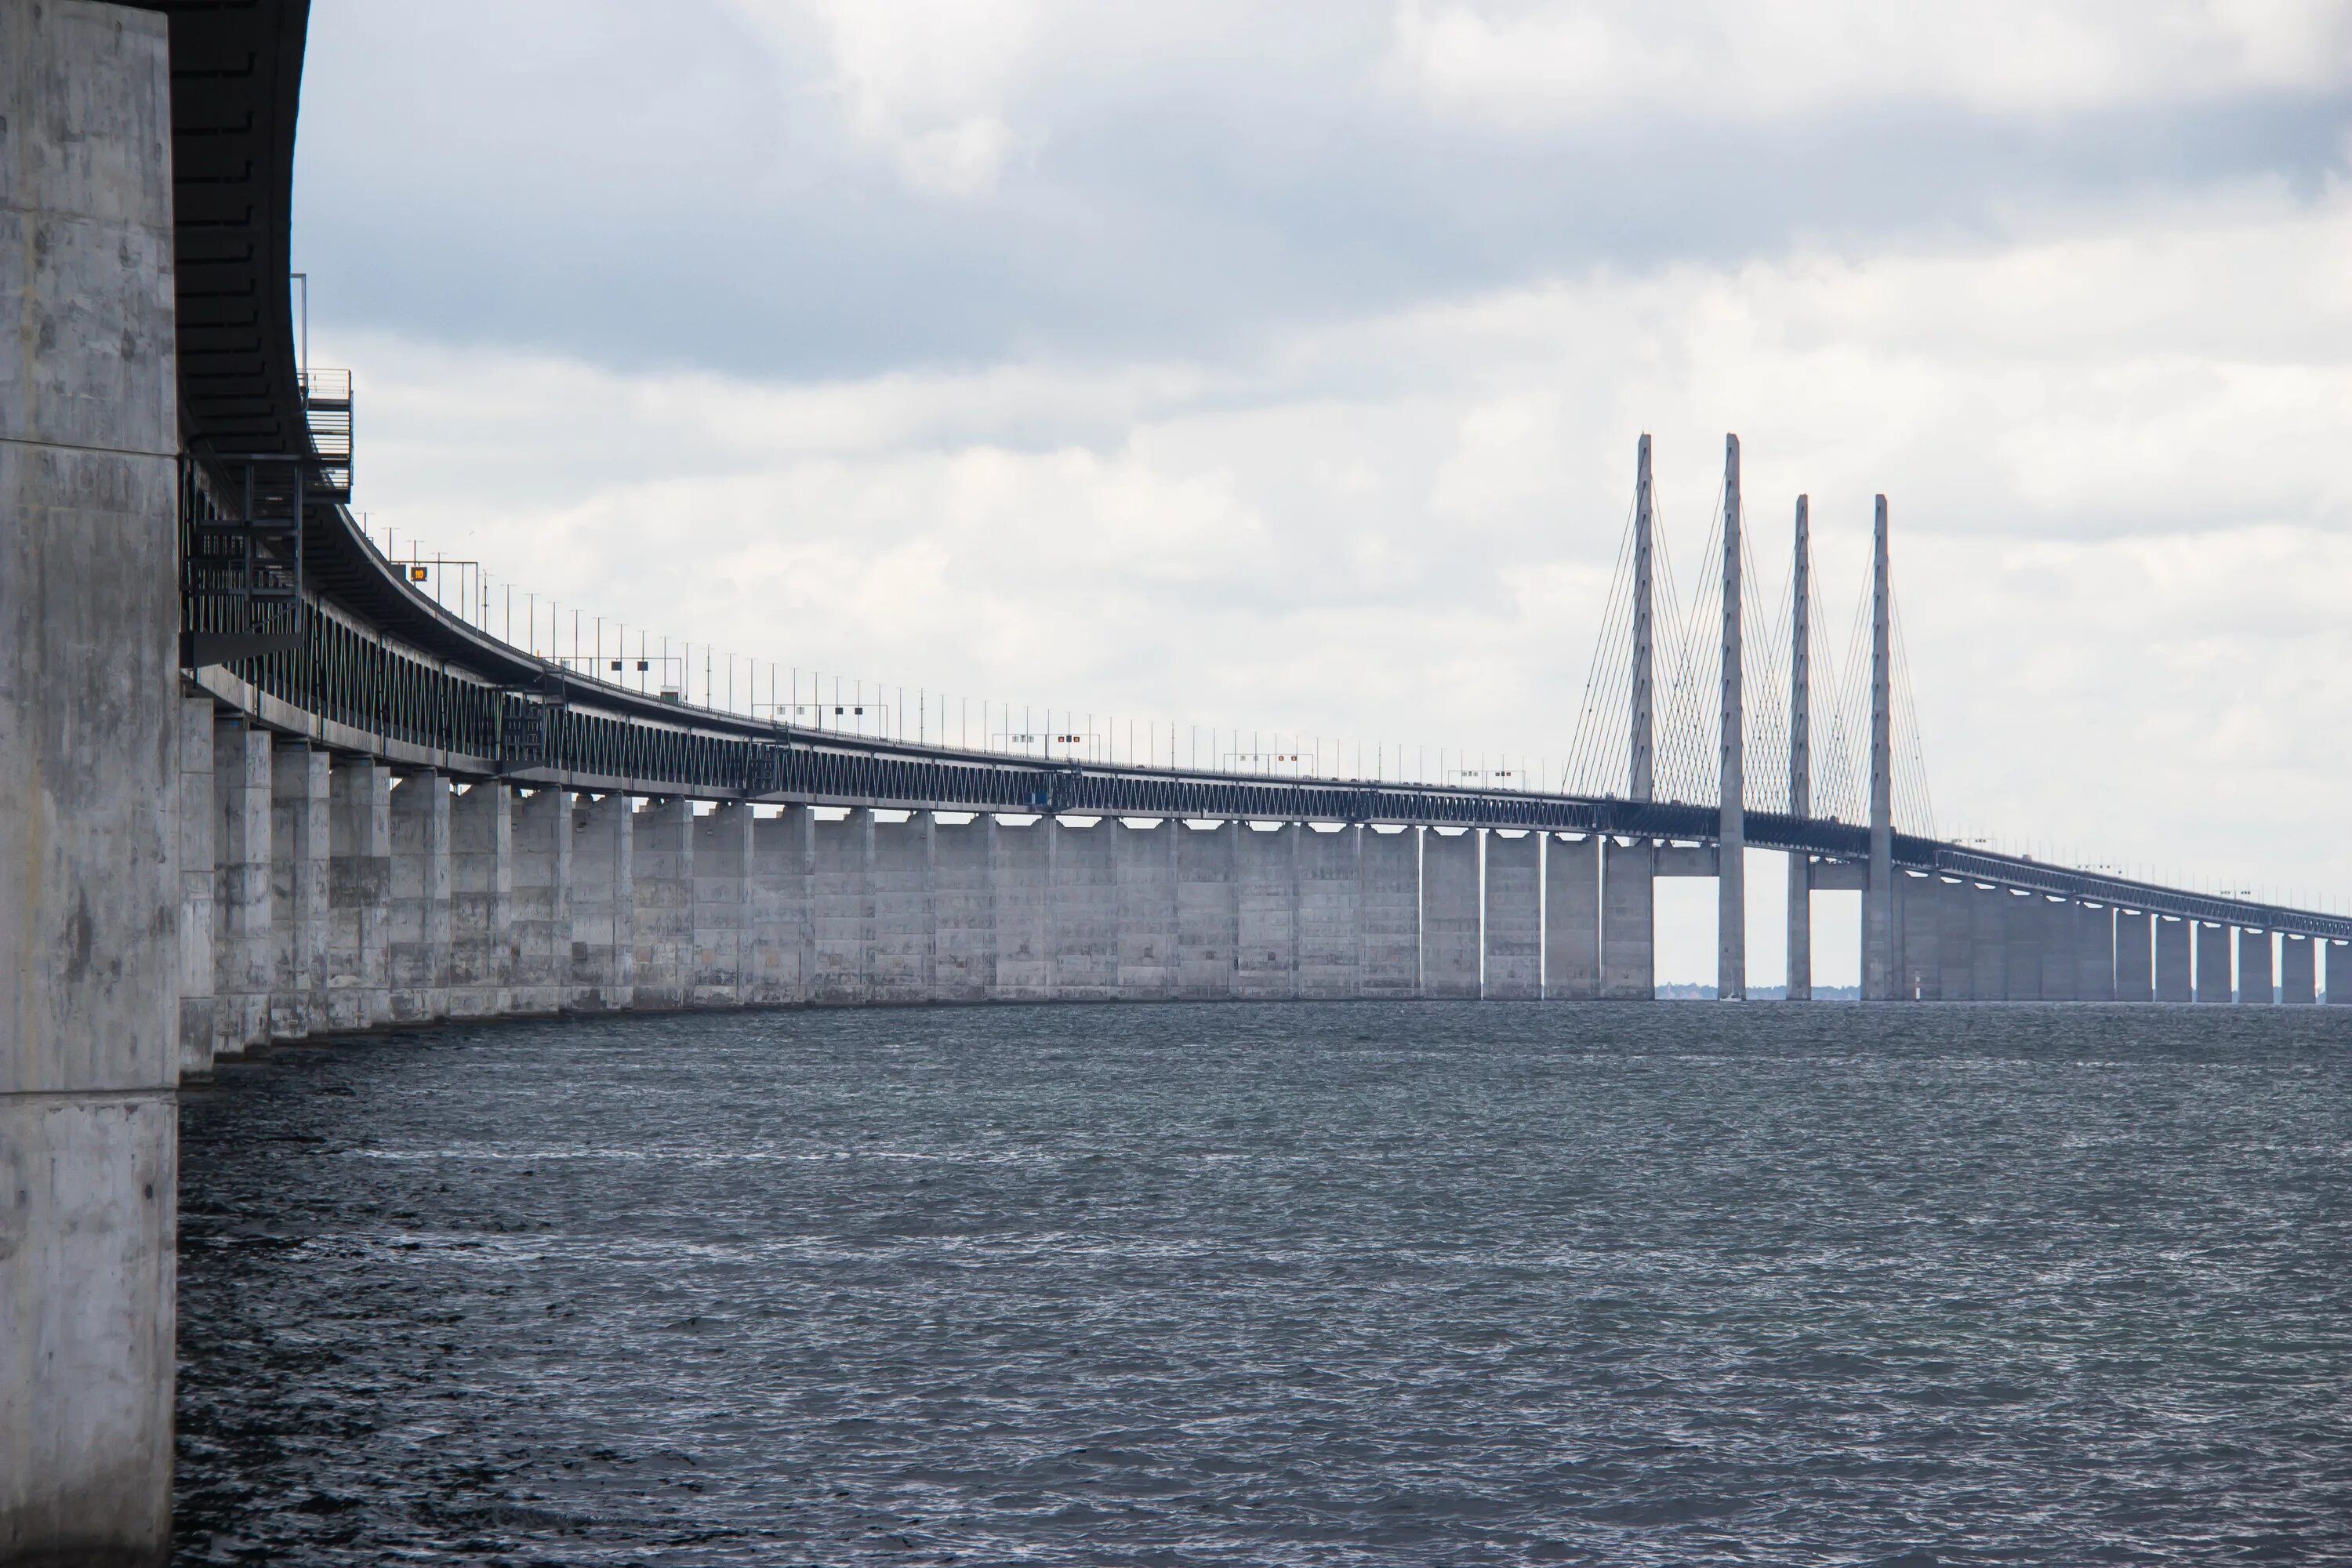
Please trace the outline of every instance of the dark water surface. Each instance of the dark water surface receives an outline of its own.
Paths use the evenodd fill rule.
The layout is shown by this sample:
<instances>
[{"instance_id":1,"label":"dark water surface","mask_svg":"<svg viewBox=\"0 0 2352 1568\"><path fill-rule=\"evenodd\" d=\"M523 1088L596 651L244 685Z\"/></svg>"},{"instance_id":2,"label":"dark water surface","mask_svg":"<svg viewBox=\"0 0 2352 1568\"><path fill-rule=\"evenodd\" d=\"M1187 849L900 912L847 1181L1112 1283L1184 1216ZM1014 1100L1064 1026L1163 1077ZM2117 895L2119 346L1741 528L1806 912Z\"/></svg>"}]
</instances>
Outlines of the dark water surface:
<instances>
[{"instance_id":1,"label":"dark water surface","mask_svg":"<svg viewBox=\"0 0 2352 1568\"><path fill-rule=\"evenodd\" d=\"M1362 1004L811 1012L507 1025L288 1050L184 1101L180 1560L342 1563L2037 1563L2352 1562L2352 1010Z\"/></svg>"}]
</instances>

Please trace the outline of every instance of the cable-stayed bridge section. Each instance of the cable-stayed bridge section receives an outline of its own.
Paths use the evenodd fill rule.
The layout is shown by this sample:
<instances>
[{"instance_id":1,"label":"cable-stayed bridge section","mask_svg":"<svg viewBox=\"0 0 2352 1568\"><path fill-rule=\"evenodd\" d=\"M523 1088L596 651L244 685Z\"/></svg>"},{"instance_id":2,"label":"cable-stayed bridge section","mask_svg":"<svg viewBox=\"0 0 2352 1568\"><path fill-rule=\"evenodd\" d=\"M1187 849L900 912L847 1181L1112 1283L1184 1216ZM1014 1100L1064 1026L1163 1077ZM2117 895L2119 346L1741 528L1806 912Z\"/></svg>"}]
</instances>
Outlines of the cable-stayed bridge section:
<instances>
[{"instance_id":1,"label":"cable-stayed bridge section","mask_svg":"<svg viewBox=\"0 0 2352 1568\"><path fill-rule=\"evenodd\" d=\"M1788 852L1789 994L1810 994L1815 893L1862 893L1864 994L1882 1000L2315 1000L2323 946L2331 1001L2352 1002L2352 920L1988 853L1937 837L1905 680L1884 500L1869 584L1842 653L1815 624L1804 500L1780 610L1766 615L1731 442L1696 587L1676 592L1643 439L1618 586L1608 597L1568 766L1555 778L1437 783L1312 765L1186 767L1022 735L972 748L743 711L628 689L605 661L540 658L431 600L353 518L354 399L350 376L304 363L290 301L288 223L307 9L301 0L188 0L152 6L0 0L0 262L16 322L0 353L0 932L11 955L0 1038L0 1561L159 1563L169 1549L176 1093L223 1058L331 1032L509 1015L767 1005L1207 998L1654 998L1657 879L1717 879L1719 994L1747 994L1745 849Z\"/></svg>"}]
</instances>

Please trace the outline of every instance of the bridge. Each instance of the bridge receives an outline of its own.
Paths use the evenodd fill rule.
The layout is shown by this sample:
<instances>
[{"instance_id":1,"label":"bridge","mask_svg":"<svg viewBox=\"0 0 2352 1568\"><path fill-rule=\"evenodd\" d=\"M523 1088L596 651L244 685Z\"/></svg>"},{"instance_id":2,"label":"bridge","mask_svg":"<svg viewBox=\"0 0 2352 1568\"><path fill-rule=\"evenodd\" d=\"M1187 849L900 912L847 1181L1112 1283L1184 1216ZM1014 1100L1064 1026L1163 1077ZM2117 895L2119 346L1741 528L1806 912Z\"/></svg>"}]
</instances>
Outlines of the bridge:
<instances>
[{"instance_id":1,"label":"bridge","mask_svg":"<svg viewBox=\"0 0 2352 1568\"><path fill-rule=\"evenodd\" d=\"M352 380L299 363L289 304L288 223L307 9L302 0L120 7L75 0L0 0L0 258L18 329L0 341L0 931L13 957L0 1082L0 1561L159 1562L169 1542L175 1095L223 1061L319 1035L460 1018L764 1005L1352 997L1649 1001L1658 878L1716 879L1720 996L1747 995L1745 848L1788 854L1789 996L1810 994L1813 893L1861 892L1863 994L1877 1001L2314 1002L2352 1002L2352 920L1985 852L1897 817L1905 749L1888 509L1881 499L1855 658L1826 681L1801 498L1779 619L1766 626L1733 438L1698 593L1676 602L1657 524L1646 437L1634 457L1626 539L1569 767L1558 776L1448 784L1295 759L1272 772L1118 755L1019 733L977 746L833 724L798 701L751 709L633 689L607 658L543 658L433 600L356 521Z\"/></svg>"}]
</instances>

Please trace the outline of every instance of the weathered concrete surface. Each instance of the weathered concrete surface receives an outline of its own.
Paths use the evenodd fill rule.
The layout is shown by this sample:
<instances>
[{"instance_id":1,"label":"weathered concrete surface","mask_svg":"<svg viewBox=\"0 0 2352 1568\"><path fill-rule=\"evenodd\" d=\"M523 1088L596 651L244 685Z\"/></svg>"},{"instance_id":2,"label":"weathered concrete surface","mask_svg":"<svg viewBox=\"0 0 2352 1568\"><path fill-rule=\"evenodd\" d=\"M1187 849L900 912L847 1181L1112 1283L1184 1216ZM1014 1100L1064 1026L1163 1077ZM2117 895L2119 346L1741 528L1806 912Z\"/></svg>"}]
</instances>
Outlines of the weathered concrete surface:
<instances>
[{"instance_id":1,"label":"weathered concrete surface","mask_svg":"<svg viewBox=\"0 0 2352 1568\"><path fill-rule=\"evenodd\" d=\"M2116 999L2115 918L2112 907L2077 904L2075 910L2076 998L2086 1002L2110 1002Z\"/></svg>"},{"instance_id":2,"label":"weathered concrete surface","mask_svg":"<svg viewBox=\"0 0 2352 1568\"><path fill-rule=\"evenodd\" d=\"M930 818L918 812L903 821L873 820L870 883L873 915L873 932L868 999L874 1003L904 1005L928 1002L933 994L934 938Z\"/></svg>"},{"instance_id":3,"label":"weathered concrete surface","mask_svg":"<svg viewBox=\"0 0 2352 1568\"><path fill-rule=\"evenodd\" d=\"M2154 941L2156 998L2160 1003L2189 1004L2193 998L2192 968L2193 926L2186 921L2159 917L2154 921Z\"/></svg>"},{"instance_id":4,"label":"weathered concrete surface","mask_svg":"<svg viewBox=\"0 0 2352 1568\"><path fill-rule=\"evenodd\" d=\"M1486 834L1485 854L1484 970L1483 994L1493 999L1538 999L1542 994L1542 836L1532 832L1512 837L1501 832Z\"/></svg>"},{"instance_id":5,"label":"weathered concrete surface","mask_svg":"<svg viewBox=\"0 0 2352 1568\"><path fill-rule=\"evenodd\" d=\"M692 878L693 946L688 985L690 1005L698 1008L729 1008L742 1005L748 902L752 874L754 812L747 803L722 803L695 820Z\"/></svg>"},{"instance_id":6,"label":"weathered concrete surface","mask_svg":"<svg viewBox=\"0 0 2352 1568\"><path fill-rule=\"evenodd\" d=\"M511 913L513 963L509 994L512 1011L524 1016L560 1014L568 1005L572 980L573 932L572 901L573 804L569 790L541 788L514 802L510 808L512 841Z\"/></svg>"},{"instance_id":7,"label":"weathered concrete surface","mask_svg":"<svg viewBox=\"0 0 2352 1568\"><path fill-rule=\"evenodd\" d=\"M2196 1000L2199 1004L2227 1004L2232 1001L2234 989L2231 952L2231 932L2226 926L2200 922L2195 925Z\"/></svg>"},{"instance_id":8,"label":"weathered concrete surface","mask_svg":"<svg viewBox=\"0 0 2352 1568\"><path fill-rule=\"evenodd\" d=\"M166 27L163 16L65 0L0 0L0 1563L162 1563L169 1545L173 1400L175 1088L180 1051L182 719L176 651L175 383ZM267 749L260 788L260 900L267 910Z\"/></svg>"},{"instance_id":9,"label":"weathered concrete surface","mask_svg":"<svg viewBox=\"0 0 2352 1568\"><path fill-rule=\"evenodd\" d=\"M270 842L270 875L272 965L269 1028L271 1038L299 1040L323 1032L326 1021L331 847L330 810L330 756L301 742L280 743L274 748Z\"/></svg>"},{"instance_id":10,"label":"weathered concrete surface","mask_svg":"<svg viewBox=\"0 0 2352 1568\"><path fill-rule=\"evenodd\" d=\"M932 996L946 1004L986 1001L994 977L994 910L991 880L992 818L980 814L965 823L934 822L932 836L933 902L935 922Z\"/></svg>"},{"instance_id":11,"label":"weathered concrete surface","mask_svg":"<svg viewBox=\"0 0 2352 1568\"><path fill-rule=\"evenodd\" d=\"M2118 1002L2148 1003L2155 1000L2154 971L2149 915L2145 911L2118 910L2115 920L2116 998Z\"/></svg>"},{"instance_id":12,"label":"weathered concrete surface","mask_svg":"<svg viewBox=\"0 0 2352 1568\"><path fill-rule=\"evenodd\" d=\"M689 978L694 954L694 879L692 801L681 797L649 800L636 809L632 851L633 922L635 951L635 1007L640 1010L673 1010L687 1007L691 1000Z\"/></svg>"},{"instance_id":13,"label":"weathered concrete surface","mask_svg":"<svg viewBox=\"0 0 2352 1568\"><path fill-rule=\"evenodd\" d=\"M2316 995L2314 946L2311 938L2287 934L2282 938L2280 952L2279 1001L2287 1005L2310 1005L2315 1001Z\"/></svg>"},{"instance_id":14,"label":"weathered concrete surface","mask_svg":"<svg viewBox=\"0 0 2352 1568\"><path fill-rule=\"evenodd\" d=\"M2327 943L2323 984L2325 1002L2329 1005L2352 1005L2352 943L2332 941Z\"/></svg>"},{"instance_id":15,"label":"weathered concrete surface","mask_svg":"<svg viewBox=\"0 0 2352 1568\"><path fill-rule=\"evenodd\" d=\"M462 1018L502 1016L511 1011L511 987L515 955L513 922L512 791L502 782L478 782L452 797L450 823L450 1016Z\"/></svg>"},{"instance_id":16,"label":"weathered concrete surface","mask_svg":"<svg viewBox=\"0 0 2352 1568\"><path fill-rule=\"evenodd\" d=\"M571 988L569 1007L585 1013L610 1012L633 1006L635 990L634 883L635 809L629 797L618 794L575 799L572 821Z\"/></svg>"},{"instance_id":17,"label":"weathered concrete surface","mask_svg":"<svg viewBox=\"0 0 2352 1568\"><path fill-rule=\"evenodd\" d=\"M1173 996L1177 992L1178 959L1176 839L1181 825L1162 819L1139 827L1115 820L1105 825L1111 829L1118 897L1118 994L1123 1000L1156 1000Z\"/></svg>"},{"instance_id":18,"label":"weathered concrete surface","mask_svg":"<svg viewBox=\"0 0 2352 1568\"><path fill-rule=\"evenodd\" d=\"M1115 825L1108 818L1087 824L1064 820L1056 825L1050 915L1055 995L1062 1000L1108 1001L1118 995L1119 942Z\"/></svg>"},{"instance_id":19,"label":"weathered concrete surface","mask_svg":"<svg viewBox=\"0 0 2352 1568\"><path fill-rule=\"evenodd\" d=\"M1998 888L1982 888L1969 882L1968 905L1971 941L1971 995L1978 1001L2009 1000L2006 945L2008 893Z\"/></svg>"},{"instance_id":20,"label":"weathered concrete surface","mask_svg":"<svg viewBox=\"0 0 2352 1568\"><path fill-rule=\"evenodd\" d=\"M1362 956L1359 992L1367 997L1405 998L1420 994L1419 829L1410 827L1388 833L1366 826L1359 840L1360 881L1358 912Z\"/></svg>"},{"instance_id":21,"label":"weathered concrete surface","mask_svg":"<svg viewBox=\"0 0 2352 1568\"><path fill-rule=\"evenodd\" d=\"M1287 999L1297 995L1298 910L1297 887L1297 823L1263 830L1251 823L1239 824L1234 844L1237 924L1234 995L1246 999Z\"/></svg>"},{"instance_id":22,"label":"weathered concrete surface","mask_svg":"<svg viewBox=\"0 0 2352 1568\"><path fill-rule=\"evenodd\" d=\"M2237 934L2237 1001L2242 1004L2273 1005L2275 995L2273 971L2273 937L2270 931L2240 928Z\"/></svg>"},{"instance_id":23,"label":"weathered concrete surface","mask_svg":"<svg viewBox=\"0 0 2352 1568\"><path fill-rule=\"evenodd\" d=\"M213 705L209 697L183 698L178 704L179 775L175 818L175 868L179 885L177 993L179 1077L184 1081L210 1076L215 1038L214 896L215 820L214 803Z\"/></svg>"},{"instance_id":24,"label":"weathered concrete surface","mask_svg":"<svg viewBox=\"0 0 2352 1568\"><path fill-rule=\"evenodd\" d=\"M1297 841L1298 908L1297 995L1316 999L1349 999L1360 994L1361 942L1359 912L1361 876L1360 858L1360 828L1349 824L1331 831L1303 824Z\"/></svg>"},{"instance_id":25,"label":"weathered concrete surface","mask_svg":"<svg viewBox=\"0 0 2352 1568\"><path fill-rule=\"evenodd\" d=\"M1477 833L1467 830L1451 835L1434 829L1423 834L1422 900L1423 994L1433 998L1476 998L1480 994L1480 846Z\"/></svg>"},{"instance_id":26,"label":"weathered concrete surface","mask_svg":"<svg viewBox=\"0 0 2352 1568\"><path fill-rule=\"evenodd\" d=\"M2041 963L2041 999L2044 1001L2070 1001L2081 999L2077 988L2081 966L2077 954L2078 928L2073 903L2036 895L2033 900L2042 928Z\"/></svg>"},{"instance_id":27,"label":"weathered concrete surface","mask_svg":"<svg viewBox=\"0 0 2352 1568\"><path fill-rule=\"evenodd\" d=\"M1940 998L1947 1001L1976 1001L1973 904L1973 884L1968 881L1935 879L1938 941L1937 961L1940 978Z\"/></svg>"},{"instance_id":28,"label":"weathered concrete surface","mask_svg":"<svg viewBox=\"0 0 2352 1568\"><path fill-rule=\"evenodd\" d=\"M993 818L992 872L995 964L991 999L1007 1001L1045 1001L1053 996L1051 908L1054 877L1053 853L1057 825L1051 816L1043 816L1025 826Z\"/></svg>"},{"instance_id":29,"label":"weathered concrete surface","mask_svg":"<svg viewBox=\"0 0 2352 1568\"><path fill-rule=\"evenodd\" d=\"M813 818L809 907L812 935L809 1001L828 1005L861 1005L868 999L868 973L872 939L873 907L867 869L872 851L872 814L861 811L838 819Z\"/></svg>"},{"instance_id":30,"label":"weathered concrete surface","mask_svg":"<svg viewBox=\"0 0 2352 1568\"><path fill-rule=\"evenodd\" d=\"M2002 891L2004 973L2003 994L2009 1001L2031 1001L2042 999L2045 926L2041 909L2045 900L2037 893Z\"/></svg>"},{"instance_id":31,"label":"weathered concrete surface","mask_svg":"<svg viewBox=\"0 0 2352 1568\"><path fill-rule=\"evenodd\" d=\"M270 924L271 742L268 734L231 717L215 723L215 1057L236 1057L268 1041L268 1001L274 960Z\"/></svg>"},{"instance_id":32,"label":"weathered concrete surface","mask_svg":"<svg viewBox=\"0 0 2352 1568\"><path fill-rule=\"evenodd\" d=\"M340 1032L368 1028L390 1020L389 967L390 907L392 883L390 824L392 776L388 769L368 759L335 758L330 776L330 842L327 971L327 1024Z\"/></svg>"},{"instance_id":33,"label":"weathered concrete surface","mask_svg":"<svg viewBox=\"0 0 2352 1568\"><path fill-rule=\"evenodd\" d=\"M1898 869L1893 873L1894 904L1894 943L1896 959L1893 997L1901 1000L1938 1000L1941 996L1939 917L1936 879Z\"/></svg>"},{"instance_id":34,"label":"weathered concrete surface","mask_svg":"<svg viewBox=\"0 0 2352 1568\"><path fill-rule=\"evenodd\" d=\"M1555 834L1546 847L1545 995L1555 1000L1597 1000L1601 985L1600 839L1592 835L1576 839Z\"/></svg>"},{"instance_id":35,"label":"weathered concrete surface","mask_svg":"<svg viewBox=\"0 0 2352 1568\"><path fill-rule=\"evenodd\" d=\"M425 770L399 779L389 795L392 878L388 946L391 1016L394 1022L427 1021L447 1016L451 950L450 785L445 774Z\"/></svg>"},{"instance_id":36,"label":"weathered concrete surface","mask_svg":"<svg viewBox=\"0 0 2352 1568\"><path fill-rule=\"evenodd\" d=\"M1235 842L1239 827L1228 822L1205 830L1180 821L1171 824L1177 838L1179 986L1181 996L1192 999L1224 999L1234 995L1238 921Z\"/></svg>"},{"instance_id":37,"label":"weathered concrete surface","mask_svg":"<svg viewBox=\"0 0 2352 1568\"><path fill-rule=\"evenodd\" d=\"M791 807L777 816L757 818L752 826L751 881L747 897L745 1002L752 1006L803 1004L807 999L806 977L812 965L809 889L814 849L813 819L805 807Z\"/></svg>"},{"instance_id":38,"label":"weathered concrete surface","mask_svg":"<svg viewBox=\"0 0 2352 1568\"><path fill-rule=\"evenodd\" d=\"M1602 996L1609 999L1654 1000L1655 995L1654 918L1654 847L1647 841L1625 843L1608 838L1603 842L1602 942Z\"/></svg>"}]
</instances>

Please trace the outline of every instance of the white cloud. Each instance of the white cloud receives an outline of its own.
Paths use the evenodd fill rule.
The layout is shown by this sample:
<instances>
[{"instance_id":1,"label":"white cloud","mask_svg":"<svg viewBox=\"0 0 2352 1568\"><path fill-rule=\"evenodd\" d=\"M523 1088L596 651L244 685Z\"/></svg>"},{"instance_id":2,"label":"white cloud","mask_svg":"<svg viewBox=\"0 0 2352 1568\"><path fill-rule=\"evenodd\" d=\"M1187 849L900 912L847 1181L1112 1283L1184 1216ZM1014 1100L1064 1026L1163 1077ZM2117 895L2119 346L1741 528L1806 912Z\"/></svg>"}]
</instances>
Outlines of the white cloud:
<instances>
[{"instance_id":1,"label":"white cloud","mask_svg":"<svg viewBox=\"0 0 2352 1568\"><path fill-rule=\"evenodd\" d=\"M1390 68L1393 79L1444 113L1514 125L1545 126L1650 110L1703 121L1743 121L1811 114L1857 102L1931 100L1996 115L2035 115L2255 89L2340 88L2352 79L2352 13L2336 0L1974 0L1969 5L1889 5L1878 0L1578 0L1499 5L1451 0L1397 0Z\"/></svg>"}]
</instances>

